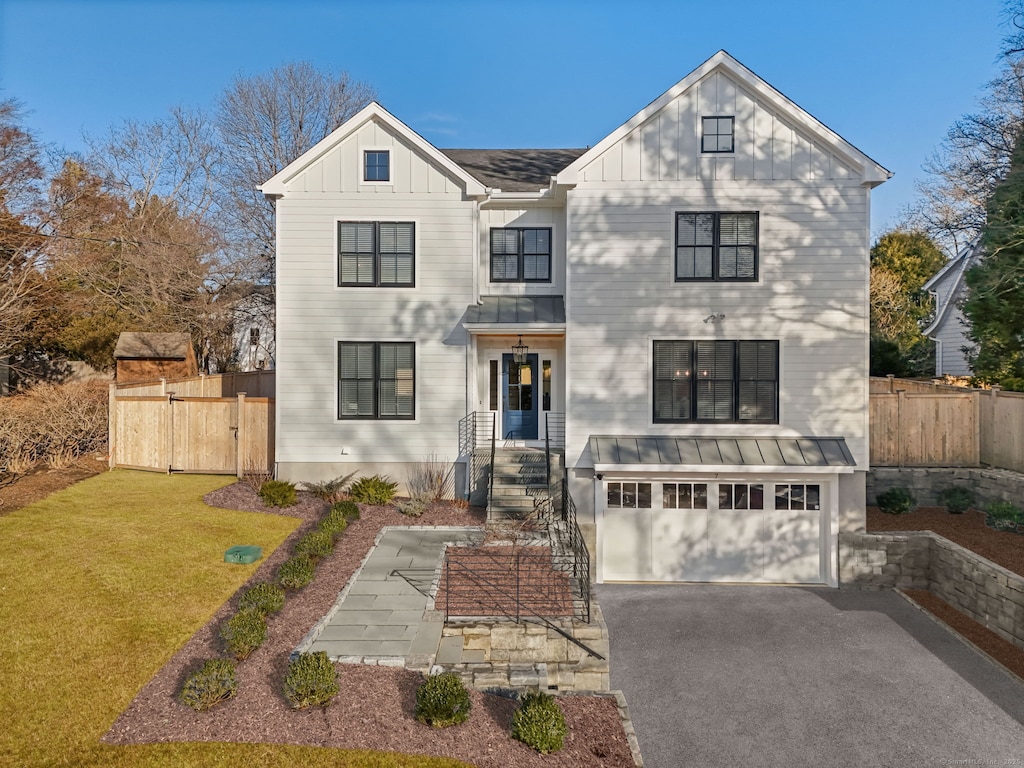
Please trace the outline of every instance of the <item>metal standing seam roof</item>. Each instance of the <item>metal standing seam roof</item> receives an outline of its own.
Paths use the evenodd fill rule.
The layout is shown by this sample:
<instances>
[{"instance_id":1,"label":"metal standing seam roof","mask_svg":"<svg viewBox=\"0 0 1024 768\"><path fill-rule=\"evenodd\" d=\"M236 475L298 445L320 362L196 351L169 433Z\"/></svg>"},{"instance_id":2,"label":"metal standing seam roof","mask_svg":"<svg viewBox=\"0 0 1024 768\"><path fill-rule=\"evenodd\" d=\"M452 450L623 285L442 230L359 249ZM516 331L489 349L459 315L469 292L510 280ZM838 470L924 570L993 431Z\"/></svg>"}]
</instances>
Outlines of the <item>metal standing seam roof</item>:
<instances>
[{"instance_id":1,"label":"metal standing seam roof","mask_svg":"<svg viewBox=\"0 0 1024 768\"><path fill-rule=\"evenodd\" d=\"M708 437L683 438L666 436L591 435L589 445L594 465L623 467L658 466L669 468L679 466L700 467L737 466L766 469L851 468L857 466L843 437L748 438Z\"/></svg>"},{"instance_id":2,"label":"metal standing seam roof","mask_svg":"<svg viewBox=\"0 0 1024 768\"><path fill-rule=\"evenodd\" d=\"M491 296L482 296L480 304L472 304L468 306L463 318L463 324L497 325L502 324L565 324L564 298L560 295L526 296Z\"/></svg>"}]
</instances>

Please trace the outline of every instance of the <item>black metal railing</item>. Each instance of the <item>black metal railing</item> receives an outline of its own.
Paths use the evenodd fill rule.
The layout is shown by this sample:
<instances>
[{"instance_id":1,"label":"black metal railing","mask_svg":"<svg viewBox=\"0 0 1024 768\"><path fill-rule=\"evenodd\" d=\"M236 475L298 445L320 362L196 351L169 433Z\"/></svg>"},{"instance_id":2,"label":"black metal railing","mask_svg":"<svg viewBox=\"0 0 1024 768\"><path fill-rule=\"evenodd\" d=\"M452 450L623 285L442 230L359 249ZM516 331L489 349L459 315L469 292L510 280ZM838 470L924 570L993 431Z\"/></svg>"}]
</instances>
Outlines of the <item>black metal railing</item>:
<instances>
[{"instance_id":1,"label":"black metal railing","mask_svg":"<svg viewBox=\"0 0 1024 768\"><path fill-rule=\"evenodd\" d=\"M538 503L535 514L537 519L546 529L552 552L553 567L568 573L574 596L574 614L581 620L589 623L591 594L590 583L590 555L577 521L576 506L569 492L567 481L564 477L550 486L547 498Z\"/></svg>"},{"instance_id":2,"label":"black metal railing","mask_svg":"<svg viewBox=\"0 0 1024 768\"><path fill-rule=\"evenodd\" d=\"M492 413L490 451L490 458L488 468L488 492L487 503L488 515L493 503L494 474L496 447L496 413Z\"/></svg>"},{"instance_id":3,"label":"black metal railing","mask_svg":"<svg viewBox=\"0 0 1024 768\"><path fill-rule=\"evenodd\" d=\"M564 450L565 444L565 413L549 412L545 414L545 445L546 483L551 486L551 458L553 449L559 449Z\"/></svg>"},{"instance_id":4,"label":"black metal railing","mask_svg":"<svg viewBox=\"0 0 1024 768\"><path fill-rule=\"evenodd\" d=\"M465 491L468 499L473 497L472 492L480 472L485 469L488 473L488 486L487 501L490 502L490 478L493 474L493 459L496 423L496 412L471 412L461 419L458 425L459 457L466 457L468 466ZM490 464L485 468L481 460L480 449L490 442L491 457Z\"/></svg>"}]
</instances>

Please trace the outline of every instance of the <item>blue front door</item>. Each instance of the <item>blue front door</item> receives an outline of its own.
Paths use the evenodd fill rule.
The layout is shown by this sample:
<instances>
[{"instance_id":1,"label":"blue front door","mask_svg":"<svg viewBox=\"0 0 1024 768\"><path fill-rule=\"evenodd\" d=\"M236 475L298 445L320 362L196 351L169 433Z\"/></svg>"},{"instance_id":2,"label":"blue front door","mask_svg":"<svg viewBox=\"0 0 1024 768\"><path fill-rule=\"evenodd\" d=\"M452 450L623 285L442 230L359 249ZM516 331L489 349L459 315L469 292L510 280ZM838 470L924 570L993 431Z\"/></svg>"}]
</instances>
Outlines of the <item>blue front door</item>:
<instances>
[{"instance_id":1,"label":"blue front door","mask_svg":"<svg viewBox=\"0 0 1024 768\"><path fill-rule=\"evenodd\" d=\"M504 354L502 358L502 435L504 439L534 440L538 438L538 405L537 391L538 354L529 354L525 363L515 363L512 354Z\"/></svg>"}]
</instances>

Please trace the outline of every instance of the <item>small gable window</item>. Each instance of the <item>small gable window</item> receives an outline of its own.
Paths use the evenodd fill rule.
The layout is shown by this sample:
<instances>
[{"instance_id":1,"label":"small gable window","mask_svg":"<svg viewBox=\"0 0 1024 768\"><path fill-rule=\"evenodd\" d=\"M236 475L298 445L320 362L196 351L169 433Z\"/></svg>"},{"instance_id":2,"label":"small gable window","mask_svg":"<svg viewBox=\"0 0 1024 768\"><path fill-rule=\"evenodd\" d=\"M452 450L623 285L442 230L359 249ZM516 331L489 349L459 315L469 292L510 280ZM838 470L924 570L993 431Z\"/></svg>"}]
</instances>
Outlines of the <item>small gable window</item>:
<instances>
[{"instance_id":1,"label":"small gable window","mask_svg":"<svg viewBox=\"0 0 1024 768\"><path fill-rule=\"evenodd\" d=\"M712 117L702 117L702 153L734 153L734 116L714 116Z\"/></svg>"},{"instance_id":2,"label":"small gable window","mask_svg":"<svg viewBox=\"0 0 1024 768\"><path fill-rule=\"evenodd\" d=\"M383 150L369 150L364 152L364 181L373 182L385 182L390 181L390 155L389 151Z\"/></svg>"}]
</instances>

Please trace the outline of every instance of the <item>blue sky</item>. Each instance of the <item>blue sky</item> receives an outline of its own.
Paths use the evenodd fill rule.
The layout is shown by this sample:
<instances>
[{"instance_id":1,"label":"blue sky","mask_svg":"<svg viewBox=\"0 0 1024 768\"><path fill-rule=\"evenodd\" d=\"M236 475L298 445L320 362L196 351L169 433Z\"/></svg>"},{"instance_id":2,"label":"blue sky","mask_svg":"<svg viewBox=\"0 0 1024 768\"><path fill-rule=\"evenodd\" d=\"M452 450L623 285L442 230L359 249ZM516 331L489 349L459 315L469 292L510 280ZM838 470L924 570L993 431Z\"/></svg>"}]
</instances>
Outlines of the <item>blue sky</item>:
<instances>
[{"instance_id":1,"label":"blue sky","mask_svg":"<svg viewBox=\"0 0 1024 768\"><path fill-rule=\"evenodd\" d=\"M914 197L914 184L951 123L974 108L986 82L994 76L1002 28L1001 0L774 0L731 0L727 3L632 1L401 2L397 0L319 2L299 0L133 0L0 0L0 98L17 97L30 112L28 124L42 140L69 150L82 149L82 133L100 134L123 119L153 120L175 105L208 107L237 74L256 74L288 61L307 60L321 68L343 70L375 87L383 105L434 144L445 148L574 147L594 144L722 47L838 133L897 175L873 193L873 232L880 233Z\"/></svg>"}]
</instances>

